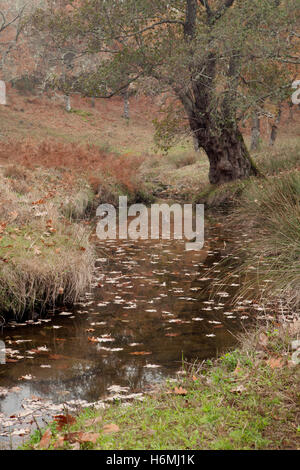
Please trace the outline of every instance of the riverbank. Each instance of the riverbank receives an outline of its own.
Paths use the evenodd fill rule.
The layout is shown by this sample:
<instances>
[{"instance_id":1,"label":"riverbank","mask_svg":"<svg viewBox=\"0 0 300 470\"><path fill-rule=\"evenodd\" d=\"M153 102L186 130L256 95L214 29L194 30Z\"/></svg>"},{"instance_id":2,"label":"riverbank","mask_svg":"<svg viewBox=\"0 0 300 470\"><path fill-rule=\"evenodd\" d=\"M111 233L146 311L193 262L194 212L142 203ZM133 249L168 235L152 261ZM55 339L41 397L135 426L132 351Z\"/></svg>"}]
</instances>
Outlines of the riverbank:
<instances>
[{"instance_id":1,"label":"riverbank","mask_svg":"<svg viewBox=\"0 0 300 470\"><path fill-rule=\"evenodd\" d=\"M61 305L74 303L89 285L92 278L94 262L94 252L90 240L91 230L87 224L79 223L92 203L93 195L90 185L82 178L74 178L63 170L36 168L29 169L21 165L10 164L1 166L0 175L1 202L0 207L0 314L6 320L36 319L43 315L47 309Z\"/></svg>"},{"instance_id":2,"label":"riverbank","mask_svg":"<svg viewBox=\"0 0 300 470\"><path fill-rule=\"evenodd\" d=\"M300 335L300 321L279 326L272 324L243 335L240 348L224 355L215 361L206 361L201 364L183 364L182 373L176 381L170 381L160 389L144 396L143 401L136 401L125 406L117 402L99 411L89 409L73 417L68 416L53 424L46 430L36 431L24 448L29 449L70 449L127 450L145 449L149 450L192 449L235 450L248 449L299 449L299 396L300 372L296 362L292 341Z\"/></svg>"}]
</instances>

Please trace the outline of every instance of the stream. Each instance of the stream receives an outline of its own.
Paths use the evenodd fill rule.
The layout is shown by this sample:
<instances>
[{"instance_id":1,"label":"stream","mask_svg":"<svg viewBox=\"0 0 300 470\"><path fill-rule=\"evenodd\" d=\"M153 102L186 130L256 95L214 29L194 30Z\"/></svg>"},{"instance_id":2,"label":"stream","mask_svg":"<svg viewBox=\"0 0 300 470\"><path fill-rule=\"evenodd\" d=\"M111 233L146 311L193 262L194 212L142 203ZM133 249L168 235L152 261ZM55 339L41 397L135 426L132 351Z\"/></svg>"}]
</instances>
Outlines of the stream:
<instances>
[{"instance_id":1,"label":"stream","mask_svg":"<svg viewBox=\"0 0 300 470\"><path fill-rule=\"evenodd\" d=\"M184 241L176 240L97 242L97 259L93 286L71 310L66 308L36 322L27 322L22 325L12 323L5 328L0 339L4 344L0 364L0 448L14 448L22 443L38 422L41 426L66 409L73 411L84 406L105 406L105 402L121 399L140 398L142 393L160 384L167 378L175 378L182 369L182 360L190 364L194 361L212 358L236 344L236 334L245 329L253 317L258 315L260 307L249 300L244 300L232 306L232 299L239 286L239 275L231 273L232 265L240 261L230 256L235 247L243 242L243 234L226 232L226 224L213 222L206 230L206 243L201 251L185 251ZM226 287L215 287L212 295L212 287L223 279L225 274L231 274L230 281ZM228 256L230 261L222 263Z\"/></svg>"}]
</instances>

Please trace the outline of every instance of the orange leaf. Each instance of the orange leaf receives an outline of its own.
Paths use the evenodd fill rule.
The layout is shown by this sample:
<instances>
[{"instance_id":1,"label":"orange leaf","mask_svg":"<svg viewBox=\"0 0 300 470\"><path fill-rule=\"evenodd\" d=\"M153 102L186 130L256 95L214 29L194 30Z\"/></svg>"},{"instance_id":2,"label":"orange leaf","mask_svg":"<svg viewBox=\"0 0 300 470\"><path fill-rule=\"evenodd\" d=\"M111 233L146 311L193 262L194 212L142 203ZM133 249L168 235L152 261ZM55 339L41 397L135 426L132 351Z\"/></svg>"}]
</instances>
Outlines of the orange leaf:
<instances>
[{"instance_id":1,"label":"orange leaf","mask_svg":"<svg viewBox=\"0 0 300 470\"><path fill-rule=\"evenodd\" d=\"M131 352L130 355L151 355L152 353L153 352L138 351L136 352Z\"/></svg>"},{"instance_id":2,"label":"orange leaf","mask_svg":"<svg viewBox=\"0 0 300 470\"><path fill-rule=\"evenodd\" d=\"M93 337L88 337L88 341L94 343L98 343L98 342L97 338Z\"/></svg>"},{"instance_id":3,"label":"orange leaf","mask_svg":"<svg viewBox=\"0 0 300 470\"><path fill-rule=\"evenodd\" d=\"M52 434L50 429L47 429L43 436L42 436L41 440L39 444L39 447L44 449L48 449L49 446L51 441Z\"/></svg>"},{"instance_id":4,"label":"orange leaf","mask_svg":"<svg viewBox=\"0 0 300 470\"><path fill-rule=\"evenodd\" d=\"M64 415L58 415L54 416L54 420L57 424L57 429L60 430L65 426L74 424L76 421L76 419L72 416L68 414Z\"/></svg>"}]
</instances>

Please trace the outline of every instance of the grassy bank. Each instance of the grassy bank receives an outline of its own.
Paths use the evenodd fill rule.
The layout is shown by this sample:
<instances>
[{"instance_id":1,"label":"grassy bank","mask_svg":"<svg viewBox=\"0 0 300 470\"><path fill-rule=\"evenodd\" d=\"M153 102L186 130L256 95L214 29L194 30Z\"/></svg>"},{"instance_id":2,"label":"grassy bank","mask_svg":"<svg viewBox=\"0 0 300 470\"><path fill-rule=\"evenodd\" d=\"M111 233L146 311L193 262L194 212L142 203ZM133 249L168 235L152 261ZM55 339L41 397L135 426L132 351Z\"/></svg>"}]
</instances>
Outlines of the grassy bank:
<instances>
[{"instance_id":1,"label":"grassy bank","mask_svg":"<svg viewBox=\"0 0 300 470\"><path fill-rule=\"evenodd\" d=\"M279 297L285 304L296 310L300 307L300 180L300 171L294 169L293 171L270 177L262 182L253 181L249 182L242 195L239 204L233 216L233 225L238 224L244 226L245 233L249 233L249 241L247 245L247 254L245 262L241 267L241 271L249 271L250 266L255 275L247 278L243 286L242 294L247 294L249 289L255 289L260 292L262 297L273 298Z\"/></svg>"},{"instance_id":2,"label":"grassy bank","mask_svg":"<svg viewBox=\"0 0 300 470\"><path fill-rule=\"evenodd\" d=\"M75 220L83 217L91 202L93 196L90 186L82 179L72 177L63 170L29 169L22 165L3 165L0 171L0 189L1 193L0 210L0 295L1 315L7 318L21 319L26 314L34 318L40 315L46 307L53 307L58 304L73 303L89 284L92 276L94 255L92 247L89 241L90 231L87 225L79 224Z\"/></svg>"},{"instance_id":3,"label":"grassy bank","mask_svg":"<svg viewBox=\"0 0 300 470\"><path fill-rule=\"evenodd\" d=\"M202 364L187 365L178 381L168 383L160 390L146 396L142 402L138 401L126 406L116 403L101 411L85 410L77 416L65 418L69 423L62 427L53 422L48 430L36 431L24 448L28 449L71 449L75 448L111 450L124 449L145 449L154 450L165 449L294 449L300 446L299 400L300 370L292 361L291 341L300 333L300 322L281 327L272 325L243 336L240 348L224 355L215 362L208 361Z\"/></svg>"}]
</instances>

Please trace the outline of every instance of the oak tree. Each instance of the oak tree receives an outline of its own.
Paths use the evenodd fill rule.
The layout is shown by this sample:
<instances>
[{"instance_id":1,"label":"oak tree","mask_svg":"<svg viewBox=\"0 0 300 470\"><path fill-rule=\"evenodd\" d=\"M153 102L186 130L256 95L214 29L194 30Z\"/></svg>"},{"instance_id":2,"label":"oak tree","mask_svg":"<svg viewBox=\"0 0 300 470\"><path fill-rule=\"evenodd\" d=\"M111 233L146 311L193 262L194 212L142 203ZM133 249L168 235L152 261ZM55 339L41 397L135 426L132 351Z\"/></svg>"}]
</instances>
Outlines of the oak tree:
<instances>
[{"instance_id":1,"label":"oak tree","mask_svg":"<svg viewBox=\"0 0 300 470\"><path fill-rule=\"evenodd\" d=\"M51 11L37 11L32 19L36 28L50 31L57 44L70 40L80 46L82 55L86 54L96 58L91 66L72 77L72 88L87 96L110 97L127 89L128 84L151 78L159 90L168 90L174 94L184 110L187 123L200 148L206 152L210 163L209 178L213 185L259 174L251 159L239 126L240 122L253 113L254 103L265 99L276 100L277 95L282 93L281 85L266 91L266 87L254 85L248 81L249 64L268 67L275 63L299 63L299 58L295 50L295 40L298 36L297 27L299 23L299 0L87 0L70 1ZM292 86L284 82L283 87Z\"/></svg>"}]
</instances>

